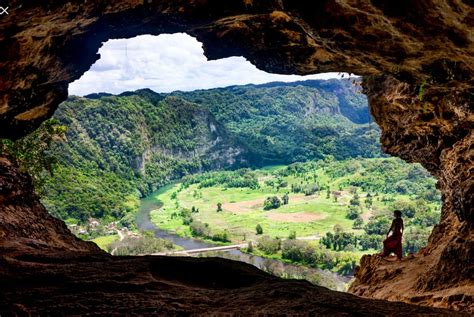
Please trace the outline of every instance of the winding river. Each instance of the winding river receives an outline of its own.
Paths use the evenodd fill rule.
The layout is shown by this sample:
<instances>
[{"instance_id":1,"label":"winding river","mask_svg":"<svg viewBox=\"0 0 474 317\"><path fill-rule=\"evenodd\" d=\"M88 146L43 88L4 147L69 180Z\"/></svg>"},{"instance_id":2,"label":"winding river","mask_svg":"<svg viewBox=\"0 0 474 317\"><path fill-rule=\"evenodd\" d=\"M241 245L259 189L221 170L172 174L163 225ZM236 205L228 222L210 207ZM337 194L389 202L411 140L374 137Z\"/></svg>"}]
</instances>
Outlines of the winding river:
<instances>
[{"instance_id":1,"label":"winding river","mask_svg":"<svg viewBox=\"0 0 474 317\"><path fill-rule=\"evenodd\" d=\"M245 262L265 271L276 271L281 272L285 275L286 272L293 272L304 271L306 275L318 275L322 281L321 285L335 290L344 291L351 278L339 275L330 271L305 267L304 269L299 266L284 263L280 261L272 259L267 259L262 257L244 253L238 250L229 250L231 251L219 252L211 254L214 256ZM139 229L147 231L153 231L157 238L165 239L187 250L199 249L217 246L211 243L204 242L196 239L182 237L159 228L150 220L150 212L159 209L163 206L160 202L153 198L157 193L153 193L148 197L141 199L140 207L136 217L136 222Z\"/></svg>"}]
</instances>

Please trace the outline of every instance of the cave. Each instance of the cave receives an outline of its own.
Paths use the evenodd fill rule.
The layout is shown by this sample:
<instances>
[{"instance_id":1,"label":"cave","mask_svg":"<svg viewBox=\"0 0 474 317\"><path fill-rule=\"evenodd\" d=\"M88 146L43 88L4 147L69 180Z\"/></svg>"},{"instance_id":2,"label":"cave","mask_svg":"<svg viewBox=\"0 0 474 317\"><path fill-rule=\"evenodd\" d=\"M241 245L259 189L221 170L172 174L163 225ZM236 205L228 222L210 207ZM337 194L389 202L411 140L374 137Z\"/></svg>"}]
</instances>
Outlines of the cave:
<instances>
[{"instance_id":1,"label":"cave","mask_svg":"<svg viewBox=\"0 0 474 317\"><path fill-rule=\"evenodd\" d=\"M110 39L134 37L141 34L188 33L203 43L206 56L211 59L242 55L263 71L285 74L313 74L325 72L347 72L361 75L364 92L368 97L371 114L382 130L381 143L385 152L409 162L420 162L438 181L438 187L444 197L440 223L433 230L427 245L413 261L387 264L372 256L363 256L350 292L358 296L334 292L299 281L287 281L272 277L246 265L226 260L152 257L113 257L100 251L94 244L82 241L72 235L63 222L48 215L33 191L31 178L17 169L5 155L0 155L0 229L1 267L0 314L45 314L52 311L67 314L91 313L146 314L214 313L219 314L267 314L376 315L457 314L442 307L467 313L474 312L473 211L474 184L472 174L474 166L472 97L473 91L473 6L468 1L403 1L395 6L389 1L333 1L308 2L239 0L224 2L215 0L183 1L148 1L67 2L51 1L42 5L26 1L11 1L8 15L0 16L1 42L0 138L16 139L29 133L53 114L60 102L67 98L69 84L80 77L99 57L97 53L101 43Z\"/></svg>"}]
</instances>

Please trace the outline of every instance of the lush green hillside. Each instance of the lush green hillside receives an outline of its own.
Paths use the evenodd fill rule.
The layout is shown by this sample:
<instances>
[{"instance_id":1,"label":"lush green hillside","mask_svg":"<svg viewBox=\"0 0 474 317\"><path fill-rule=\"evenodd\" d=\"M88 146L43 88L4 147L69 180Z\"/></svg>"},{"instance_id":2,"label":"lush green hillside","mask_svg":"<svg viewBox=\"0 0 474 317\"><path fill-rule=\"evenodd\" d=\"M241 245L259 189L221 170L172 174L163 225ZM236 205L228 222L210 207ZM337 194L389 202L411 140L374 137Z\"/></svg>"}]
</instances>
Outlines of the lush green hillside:
<instances>
[{"instance_id":1,"label":"lush green hillside","mask_svg":"<svg viewBox=\"0 0 474 317\"><path fill-rule=\"evenodd\" d=\"M66 141L57 143L52 151L59 161L59 167L47 184L47 194L43 200L50 211L62 218L72 217L84 221L90 217L98 218L110 221L120 219L135 209L139 196L144 195L165 184L171 179L203 170L245 165L241 148L227 134L222 126L206 108L172 96L162 96L144 91L136 95L95 99L72 97L61 106L54 116L67 126ZM130 219L124 221L130 224Z\"/></svg>"},{"instance_id":2,"label":"lush green hillside","mask_svg":"<svg viewBox=\"0 0 474 317\"><path fill-rule=\"evenodd\" d=\"M289 163L323 158L327 155L332 155L337 159L342 159L359 156L364 157L380 156L378 140L378 130L370 121L366 98L352 82L345 80L329 80L327 81L308 81L293 83L274 83L256 86L252 85L209 90L202 90L176 94L187 100L203 105L213 113L218 121L223 123L240 142L246 145L249 151L260 165Z\"/></svg>"},{"instance_id":3,"label":"lush green hillside","mask_svg":"<svg viewBox=\"0 0 474 317\"><path fill-rule=\"evenodd\" d=\"M120 219L124 225L131 226L139 197L146 195L172 180L195 172L241 167L257 167L266 164L288 163L322 158L331 155L337 159L352 157L377 157L382 155L379 148L377 128L369 123L366 99L350 82L343 80L311 81L290 84L276 83L257 86L252 85L188 92L179 92L168 94L158 94L146 89L114 96L106 94L95 94L85 98L71 97L59 107L55 117L68 128L65 142L57 142L50 153L59 159L59 167L48 181L43 201L52 213L63 219L72 218L84 222L91 217L102 219L107 222Z\"/></svg>"}]
</instances>

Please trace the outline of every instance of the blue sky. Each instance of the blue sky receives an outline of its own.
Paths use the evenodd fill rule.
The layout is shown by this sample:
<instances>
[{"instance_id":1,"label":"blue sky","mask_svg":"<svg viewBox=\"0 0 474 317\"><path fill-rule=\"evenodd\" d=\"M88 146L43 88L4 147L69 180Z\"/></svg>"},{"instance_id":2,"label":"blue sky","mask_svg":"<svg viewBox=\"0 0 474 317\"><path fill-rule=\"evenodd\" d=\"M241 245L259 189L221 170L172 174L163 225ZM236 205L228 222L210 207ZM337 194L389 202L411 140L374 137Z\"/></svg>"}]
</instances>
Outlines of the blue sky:
<instances>
[{"instance_id":1,"label":"blue sky","mask_svg":"<svg viewBox=\"0 0 474 317\"><path fill-rule=\"evenodd\" d=\"M179 33L155 36L144 35L129 39L109 40L99 50L101 58L79 79L69 85L69 94L82 96L93 92L106 92L115 94L145 88L149 88L157 92L169 92L177 90L186 91L252 83L256 84L274 81L294 81L308 79L317 79L340 78L340 73L330 73L306 76L269 74L258 69L242 57L233 57L212 61L208 61L203 53L202 44L188 34Z\"/></svg>"}]
</instances>

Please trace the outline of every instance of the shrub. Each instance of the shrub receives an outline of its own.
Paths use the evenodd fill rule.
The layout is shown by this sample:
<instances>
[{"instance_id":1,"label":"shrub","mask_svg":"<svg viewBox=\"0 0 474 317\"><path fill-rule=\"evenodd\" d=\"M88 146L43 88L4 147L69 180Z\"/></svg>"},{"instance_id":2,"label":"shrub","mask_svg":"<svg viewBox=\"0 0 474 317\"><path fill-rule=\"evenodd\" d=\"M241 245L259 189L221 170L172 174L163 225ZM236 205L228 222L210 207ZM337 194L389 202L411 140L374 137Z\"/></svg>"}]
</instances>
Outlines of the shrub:
<instances>
[{"instance_id":1,"label":"shrub","mask_svg":"<svg viewBox=\"0 0 474 317\"><path fill-rule=\"evenodd\" d=\"M288 239L291 240L295 240L296 238L296 231L293 231L289 234Z\"/></svg>"},{"instance_id":2,"label":"shrub","mask_svg":"<svg viewBox=\"0 0 474 317\"><path fill-rule=\"evenodd\" d=\"M180 216L183 220L183 224L186 225L190 225L193 221L193 219L191 213L188 209L181 209L180 213L179 214Z\"/></svg>"},{"instance_id":3,"label":"shrub","mask_svg":"<svg viewBox=\"0 0 474 317\"><path fill-rule=\"evenodd\" d=\"M267 197L264 202L264 210L276 209L280 207L281 205L281 200L276 196L272 196L274 197Z\"/></svg>"},{"instance_id":4,"label":"shrub","mask_svg":"<svg viewBox=\"0 0 474 317\"><path fill-rule=\"evenodd\" d=\"M174 245L169 241L163 239L159 239L151 236L145 236L143 237L134 238L132 237L126 237L121 241L117 241L112 243L109 247L109 251L115 250L113 255L118 255L122 256L129 255L139 255L155 253L162 252L173 249Z\"/></svg>"},{"instance_id":5,"label":"shrub","mask_svg":"<svg viewBox=\"0 0 474 317\"><path fill-rule=\"evenodd\" d=\"M294 262L298 262L308 264L316 264L316 259L314 249L307 242L298 240L285 240L282 244L282 258L290 260Z\"/></svg>"},{"instance_id":6,"label":"shrub","mask_svg":"<svg viewBox=\"0 0 474 317\"><path fill-rule=\"evenodd\" d=\"M191 234L194 236L199 237L209 237L211 233L209 228L208 224L196 220L196 221L191 222L190 225Z\"/></svg>"},{"instance_id":7,"label":"shrub","mask_svg":"<svg viewBox=\"0 0 474 317\"><path fill-rule=\"evenodd\" d=\"M229 240L227 231L223 231L223 232L216 233L212 236L212 240L214 241L225 242L230 242L230 238Z\"/></svg>"},{"instance_id":8,"label":"shrub","mask_svg":"<svg viewBox=\"0 0 474 317\"><path fill-rule=\"evenodd\" d=\"M267 236L262 236L258 241L258 249L259 249L265 253L271 255L269 254L274 254L276 253L280 250L281 246L281 240L279 239L274 239Z\"/></svg>"},{"instance_id":9,"label":"shrub","mask_svg":"<svg viewBox=\"0 0 474 317\"><path fill-rule=\"evenodd\" d=\"M259 235L263 234L263 229L261 225L259 224L257 224L256 229L256 234Z\"/></svg>"},{"instance_id":10,"label":"shrub","mask_svg":"<svg viewBox=\"0 0 474 317\"><path fill-rule=\"evenodd\" d=\"M360 214L359 209L357 206L350 205L346 214L346 218L351 219L349 220L354 220L358 218Z\"/></svg>"},{"instance_id":11,"label":"shrub","mask_svg":"<svg viewBox=\"0 0 474 317\"><path fill-rule=\"evenodd\" d=\"M357 217L354 222L352 228L355 229L362 229L363 227L363 223L364 225L363 219L361 217Z\"/></svg>"},{"instance_id":12,"label":"shrub","mask_svg":"<svg viewBox=\"0 0 474 317\"><path fill-rule=\"evenodd\" d=\"M252 253L253 253L254 249L253 250L253 245L251 241L248 242L247 252Z\"/></svg>"}]
</instances>

